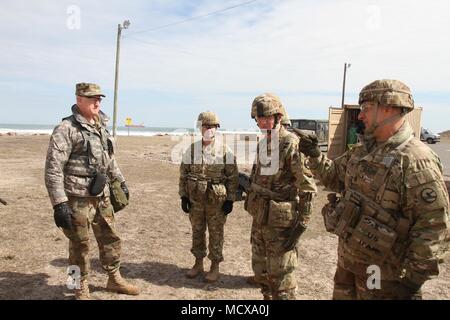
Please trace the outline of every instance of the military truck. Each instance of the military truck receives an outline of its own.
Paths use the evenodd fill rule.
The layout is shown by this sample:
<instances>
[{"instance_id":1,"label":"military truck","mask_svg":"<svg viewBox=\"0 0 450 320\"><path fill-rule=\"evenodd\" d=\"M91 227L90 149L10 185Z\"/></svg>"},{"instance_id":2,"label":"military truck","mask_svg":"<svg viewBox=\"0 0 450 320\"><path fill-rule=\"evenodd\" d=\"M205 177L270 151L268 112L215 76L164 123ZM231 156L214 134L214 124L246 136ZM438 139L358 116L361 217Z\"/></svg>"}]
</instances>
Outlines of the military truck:
<instances>
[{"instance_id":1,"label":"military truck","mask_svg":"<svg viewBox=\"0 0 450 320\"><path fill-rule=\"evenodd\" d=\"M344 108L338 107L329 107L329 118L328 125L329 129L328 134L328 151L327 155L331 160L341 155L350 148L352 144L356 143L357 136L356 134L361 128L361 122L357 119L360 112L360 105L344 105ZM407 118L413 130L416 137L420 137L421 129L421 119L422 107L415 107L413 111L407 114Z\"/></svg>"},{"instance_id":2,"label":"military truck","mask_svg":"<svg viewBox=\"0 0 450 320\"><path fill-rule=\"evenodd\" d=\"M319 146L322 151L328 151L328 121L326 120L299 119L291 119L291 123L293 128L300 129L308 133L314 133L318 138Z\"/></svg>"}]
</instances>

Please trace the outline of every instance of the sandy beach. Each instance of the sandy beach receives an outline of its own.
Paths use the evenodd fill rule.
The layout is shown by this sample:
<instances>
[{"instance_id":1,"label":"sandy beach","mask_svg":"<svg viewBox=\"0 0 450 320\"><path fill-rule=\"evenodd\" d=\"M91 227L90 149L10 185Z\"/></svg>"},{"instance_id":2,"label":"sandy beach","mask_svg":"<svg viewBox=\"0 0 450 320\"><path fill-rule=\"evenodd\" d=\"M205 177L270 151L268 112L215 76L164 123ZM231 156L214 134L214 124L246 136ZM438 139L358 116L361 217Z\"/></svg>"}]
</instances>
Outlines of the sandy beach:
<instances>
[{"instance_id":1,"label":"sandy beach","mask_svg":"<svg viewBox=\"0 0 450 320\"><path fill-rule=\"evenodd\" d=\"M117 227L123 239L122 274L143 289L139 297L112 294L104 290L107 278L99 263L97 246L93 234L91 240L92 273L90 278L92 299L261 299L259 289L246 283L246 277L252 274L250 238L251 217L243 209L243 202L237 202L233 211L229 216L225 228L224 261L221 265L221 278L216 284L206 284L201 277L196 279L188 279L183 275L192 266L194 259L190 252L191 238L191 229L188 217L180 208L178 193L178 165L170 162L171 149L178 142L167 136L151 137L119 137L117 158L131 193L131 204L124 210L116 215ZM8 202L8 206L0 205L0 299L73 299L73 292L66 287L66 272L68 252L68 240L54 224L53 213L44 183L44 166L49 135L34 136L0 136L0 172L2 179L0 186L0 197ZM303 236L299 248L299 267L296 271L299 299L331 299L336 259L337 238L324 230L320 210L325 202L327 193L322 188L315 202L315 208L309 228ZM447 260L441 267L441 276L426 283L423 289L425 299L450 299L450 264Z\"/></svg>"}]
</instances>

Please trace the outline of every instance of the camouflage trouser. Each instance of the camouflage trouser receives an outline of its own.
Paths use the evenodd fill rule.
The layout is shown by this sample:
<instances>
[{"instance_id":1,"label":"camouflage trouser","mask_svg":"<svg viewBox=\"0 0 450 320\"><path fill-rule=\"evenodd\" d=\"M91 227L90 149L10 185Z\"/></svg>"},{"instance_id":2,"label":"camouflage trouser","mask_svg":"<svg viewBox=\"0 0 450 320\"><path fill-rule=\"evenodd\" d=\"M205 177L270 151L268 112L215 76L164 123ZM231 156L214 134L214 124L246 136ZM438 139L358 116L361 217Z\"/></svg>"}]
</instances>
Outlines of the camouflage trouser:
<instances>
[{"instance_id":1,"label":"camouflage trouser","mask_svg":"<svg viewBox=\"0 0 450 320\"><path fill-rule=\"evenodd\" d=\"M204 258L206 255L206 228L208 228L209 237L208 252L209 250L208 258L212 261L220 262L224 260L222 252L223 252L224 234L224 227L226 220L226 216L222 210L222 206L223 202L207 204L192 202L192 207L190 211L189 216L192 228L192 244L191 253L197 258Z\"/></svg>"},{"instance_id":2,"label":"camouflage trouser","mask_svg":"<svg viewBox=\"0 0 450 320\"><path fill-rule=\"evenodd\" d=\"M338 265L337 268L334 279L333 300L387 300L385 299L393 300L417 300L422 298L421 291L415 292L398 281L389 281L381 280L380 285L380 289L369 289L367 285L367 275L363 275L362 271L355 272L349 271Z\"/></svg>"},{"instance_id":3,"label":"camouflage trouser","mask_svg":"<svg viewBox=\"0 0 450 320\"><path fill-rule=\"evenodd\" d=\"M297 248L287 252L281 247L286 238L282 233L285 229L274 228L266 225L262 226L258 226L254 218L251 233L252 255L252 266L255 276L255 280L262 286L261 291L265 299L271 298L275 300L281 299L284 300L292 300L296 298L296 281L293 273L298 264Z\"/></svg>"},{"instance_id":4,"label":"camouflage trouser","mask_svg":"<svg viewBox=\"0 0 450 320\"><path fill-rule=\"evenodd\" d=\"M100 198L89 198L69 197L69 204L73 211L73 215L72 220L73 230L62 229L69 240L69 264L76 265L80 268L81 278L87 278L90 268L89 255L89 229L92 228L99 247L100 259L104 270L110 274L115 272L120 268L121 245L121 241L114 226L114 218L113 209L108 197L101 200Z\"/></svg>"}]
</instances>

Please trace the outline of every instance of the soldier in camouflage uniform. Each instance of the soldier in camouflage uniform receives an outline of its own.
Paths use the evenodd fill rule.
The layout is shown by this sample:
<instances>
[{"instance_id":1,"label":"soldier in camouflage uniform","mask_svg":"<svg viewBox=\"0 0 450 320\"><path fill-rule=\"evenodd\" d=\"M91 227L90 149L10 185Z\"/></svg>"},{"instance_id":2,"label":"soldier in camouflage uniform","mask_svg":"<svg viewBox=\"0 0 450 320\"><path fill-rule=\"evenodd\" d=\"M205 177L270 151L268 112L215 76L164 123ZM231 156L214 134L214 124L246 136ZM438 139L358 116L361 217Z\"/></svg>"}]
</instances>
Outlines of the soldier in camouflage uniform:
<instances>
[{"instance_id":1,"label":"soldier in camouflage uniform","mask_svg":"<svg viewBox=\"0 0 450 320\"><path fill-rule=\"evenodd\" d=\"M299 189L304 190L299 193L300 202L299 206L304 210L305 214L308 213L310 214L313 210L313 198L315 197L317 188L311 171L305 167L304 168L305 174L304 185ZM292 126L289 116L286 110L282 104L282 108L281 108L283 115L280 122L283 127L287 130ZM254 275L247 278L246 282L253 285L257 285L258 283ZM256 120L256 104L252 108L251 117ZM266 272L264 272L264 276L266 276Z\"/></svg>"},{"instance_id":2,"label":"soldier in camouflage uniform","mask_svg":"<svg viewBox=\"0 0 450 320\"><path fill-rule=\"evenodd\" d=\"M211 261L211 268L204 278L208 282L214 282L218 280L219 274L219 265L224 259L222 254L224 239L224 227L227 216L232 210L238 184L238 171L235 156L225 143L215 138L217 128L220 126L218 117L212 112L207 111L200 114L197 123L202 133L202 139L192 144L185 152L180 167L179 192L181 199L181 206L184 212L188 213L192 228L192 246L191 251L195 258L195 264L185 275L190 278L195 278L204 271L203 260L206 255L206 229L208 228L209 234L208 257Z\"/></svg>"},{"instance_id":3,"label":"soldier in camouflage uniform","mask_svg":"<svg viewBox=\"0 0 450 320\"><path fill-rule=\"evenodd\" d=\"M129 194L125 181L114 156L114 141L106 129L106 123L108 119L100 110L101 97L104 97L98 85L90 83L77 83L76 88L76 104L72 106L72 115L64 119L54 130L51 136L47 156L45 170L45 182L54 211L54 217L56 225L61 228L69 240L69 263L80 268L80 284L75 293L75 299L89 299L90 295L88 286L89 260L89 229L92 228L99 246L100 258L103 267L109 276L106 289L121 293L135 295L139 294L139 289L126 282L119 273L121 249L121 240L114 226L114 212L111 204L108 181L118 180L128 199Z\"/></svg>"},{"instance_id":4,"label":"soldier in camouflage uniform","mask_svg":"<svg viewBox=\"0 0 450 320\"><path fill-rule=\"evenodd\" d=\"M359 119L365 123L364 140L333 161L320 153L315 136L302 136L299 149L309 156L309 166L326 187L342 195L331 214L325 213L327 229L339 236L337 268L334 279L333 299L420 299L423 282L439 274L438 264L449 228L449 197L443 181L442 166L438 157L432 150L415 137L405 115L415 107L409 87L397 80L377 80L363 88L359 96L360 112ZM380 278L377 286L373 276Z\"/></svg>"},{"instance_id":5,"label":"soldier in camouflage uniform","mask_svg":"<svg viewBox=\"0 0 450 320\"><path fill-rule=\"evenodd\" d=\"M272 94L262 94L254 99L252 106L252 117L255 117L259 128L264 131L265 137L259 141L257 157L252 169L250 190L243 207L253 216L251 236L252 252L252 266L255 276L255 281L260 284L264 299L296 299L296 283L293 273L297 265L297 243L309 220L312 196L317 190L311 176L307 176L304 166L304 156L299 153L298 146L299 139L293 134L287 131L279 122L284 113L284 109L279 98Z\"/></svg>"}]
</instances>

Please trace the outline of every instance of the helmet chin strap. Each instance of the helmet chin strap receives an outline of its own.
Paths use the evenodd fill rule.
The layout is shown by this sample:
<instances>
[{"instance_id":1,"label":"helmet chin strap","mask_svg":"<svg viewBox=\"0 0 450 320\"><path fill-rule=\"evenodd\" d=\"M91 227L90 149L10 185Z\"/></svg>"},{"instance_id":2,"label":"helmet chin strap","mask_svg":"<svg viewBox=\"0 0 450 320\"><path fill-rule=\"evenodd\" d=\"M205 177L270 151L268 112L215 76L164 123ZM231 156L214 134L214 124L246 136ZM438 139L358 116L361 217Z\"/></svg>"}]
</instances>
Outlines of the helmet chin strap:
<instances>
[{"instance_id":1,"label":"helmet chin strap","mask_svg":"<svg viewBox=\"0 0 450 320\"><path fill-rule=\"evenodd\" d=\"M377 121L378 112L379 108L379 104L378 101L375 105L373 113L374 118L373 116L372 122L369 128L364 130L364 132L363 139L367 149L370 151L376 143L376 139L374 134L376 130L390 123L391 123L404 116L404 112L403 111L399 114L390 117L386 119L379 123Z\"/></svg>"}]
</instances>

